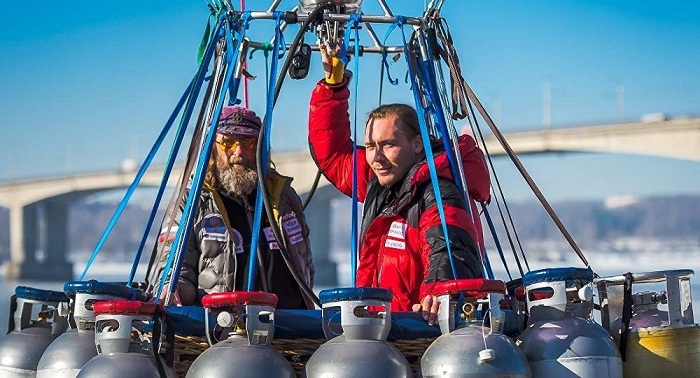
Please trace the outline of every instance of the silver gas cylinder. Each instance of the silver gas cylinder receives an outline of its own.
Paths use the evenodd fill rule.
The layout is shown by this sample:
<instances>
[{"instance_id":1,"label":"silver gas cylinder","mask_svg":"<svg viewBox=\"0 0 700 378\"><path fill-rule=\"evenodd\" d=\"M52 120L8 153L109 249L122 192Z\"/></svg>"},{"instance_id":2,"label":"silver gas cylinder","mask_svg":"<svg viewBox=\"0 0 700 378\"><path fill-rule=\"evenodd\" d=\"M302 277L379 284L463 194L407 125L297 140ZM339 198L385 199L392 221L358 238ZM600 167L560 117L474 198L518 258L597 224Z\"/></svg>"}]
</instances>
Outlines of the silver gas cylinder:
<instances>
[{"instance_id":1,"label":"silver gas cylinder","mask_svg":"<svg viewBox=\"0 0 700 378\"><path fill-rule=\"evenodd\" d=\"M155 317L158 305L152 302L130 301L104 301L95 303L94 308L95 320L95 344L97 348L98 354L85 364L77 376L81 378L161 378L160 368L166 377L176 377L175 372L161 361L154 358L154 346L149 339L145 337L144 330Z\"/></svg>"},{"instance_id":2,"label":"silver gas cylinder","mask_svg":"<svg viewBox=\"0 0 700 378\"><path fill-rule=\"evenodd\" d=\"M290 364L279 352L270 346L274 333L274 312L278 299L275 294L262 292L248 292L239 291L208 294L201 300L205 309L207 334L211 347L204 351L191 365L185 377L190 378L206 377L217 378L261 378L265 377L278 378L293 378L295 374ZM208 323L210 311L217 312L217 323L221 331L215 333L224 335L225 339L218 342L212 341Z\"/></svg>"},{"instance_id":3,"label":"silver gas cylinder","mask_svg":"<svg viewBox=\"0 0 700 378\"><path fill-rule=\"evenodd\" d=\"M518 338L517 343L527 357L534 377L589 377L593 378L622 377L622 361L616 346L607 331L592 320L593 298L592 284L593 272L589 269L569 267L570 268L554 268L528 272L523 276L528 306L529 326Z\"/></svg>"},{"instance_id":4,"label":"silver gas cylinder","mask_svg":"<svg viewBox=\"0 0 700 378\"><path fill-rule=\"evenodd\" d=\"M44 352L38 364L36 378L72 378L76 377L81 368L92 358L97 355L97 349L95 345L95 316L93 312L93 307L96 302L119 299L130 299L135 291L122 285L91 280L89 281L75 281L67 282L64 286L64 291L70 299L70 304L68 310L68 317L71 328L54 340Z\"/></svg>"},{"instance_id":5,"label":"silver gas cylinder","mask_svg":"<svg viewBox=\"0 0 700 378\"><path fill-rule=\"evenodd\" d=\"M391 312L390 305L393 295L391 291L379 288L339 288L320 291L319 296L322 305L323 325L326 338L330 340L323 344L315 351L306 364L305 373L308 378L333 377L337 378L364 377L390 377L394 378L413 377L411 368L407 360L396 348L386 341L391 325ZM339 315L341 329L334 328L331 320Z\"/></svg>"},{"instance_id":6,"label":"silver gas cylinder","mask_svg":"<svg viewBox=\"0 0 700 378\"><path fill-rule=\"evenodd\" d=\"M66 317L59 315L57 308L68 305L68 297L61 292L37 289L19 285L15 290L15 294L11 299L11 307L14 311L10 325L14 324L13 330L0 339L0 377L35 377L37 365L47 346L57 337L66 330L68 325Z\"/></svg>"},{"instance_id":7,"label":"silver gas cylinder","mask_svg":"<svg viewBox=\"0 0 700 378\"><path fill-rule=\"evenodd\" d=\"M506 319L505 313L500 307L507 289L505 283L499 280L475 279L461 279L436 283L432 293L438 297L439 304L438 321L442 334L426 350L421 359L421 370L423 378L436 377L463 378L470 377L478 377L482 378L497 377L526 378L531 377L530 369L526 358L522 351L506 336L502 332Z\"/></svg>"},{"instance_id":8,"label":"silver gas cylinder","mask_svg":"<svg viewBox=\"0 0 700 378\"><path fill-rule=\"evenodd\" d=\"M700 353L700 325L694 323L694 318L691 291L691 278L695 272L688 269L637 273L627 273L623 275L599 278L595 280L598 291L601 311L601 323L610 333L618 344L624 361L623 368L625 377L641 377L678 376L690 377L700 376L700 361L697 357Z\"/></svg>"}]
</instances>

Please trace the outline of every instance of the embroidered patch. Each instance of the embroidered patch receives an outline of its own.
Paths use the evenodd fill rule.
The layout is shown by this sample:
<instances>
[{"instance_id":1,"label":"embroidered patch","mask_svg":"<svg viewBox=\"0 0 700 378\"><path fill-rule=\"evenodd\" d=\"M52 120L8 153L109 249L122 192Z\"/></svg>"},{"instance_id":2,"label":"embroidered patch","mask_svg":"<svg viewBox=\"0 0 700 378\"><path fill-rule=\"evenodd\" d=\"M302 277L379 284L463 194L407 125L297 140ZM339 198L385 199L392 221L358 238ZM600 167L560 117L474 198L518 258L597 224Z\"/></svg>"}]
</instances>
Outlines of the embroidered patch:
<instances>
[{"instance_id":1,"label":"embroidered patch","mask_svg":"<svg viewBox=\"0 0 700 378\"><path fill-rule=\"evenodd\" d=\"M268 242L276 241L276 239L272 230L271 227L264 227L263 230L265 237Z\"/></svg>"},{"instance_id":2,"label":"embroidered patch","mask_svg":"<svg viewBox=\"0 0 700 378\"><path fill-rule=\"evenodd\" d=\"M263 232L268 243L268 247L271 249L279 249L279 246L277 242L271 227L265 227L264 229L263 227Z\"/></svg>"},{"instance_id":3,"label":"embroidered patch","mask_svg":"<svg viewBox=\"0 0 700 378\"><path fill-rule=\"evenodd\" d=\"M293 245L300 243L304 240L303 236L300 234L295 234L297 235L292 235L288 237L290 243Z\"/></svg>"},{"instance_id":4,"label":"embroidered patch","mask_svg":"<svg viewBox=\"0 0 700 378\"><path fill-rule=\"evenodd\" d=\"M205 216L201 224L201 229L203 233L202 238L205 240L214 240L224 242L228 239L228 232L225 224L221 215L217 214L210 214Z\"/></svg>"},{"instance_id":5,"label":"embroidered patch","mask_svg":"<svg viewBox=\"0 0 700 378\"><path fill-rule=\"evenodd\" d=\"M394 221L391 225L387 235L390 236L401 239L405 239L407 225L404 223L396 221Z\"/></svg>"},{"instance_id":6,"label":"embroidered patch","mask_svg":"<svg viewBox=\"0 0 700 378\"><path fill-rule=\"evenodd\" d=\"M235 253L238 254L243 253L245 252L243 243L244 244L242 235L238 230L234 229L233 229L233 240L235 248Z\"/></svg>"},{"instance_id":7,"label":"embroidered patch","mask_svg":"<svg viewBox=\"0 0 700 378\"><path fill-rule=\"evenodd\" d=\"M179 227L177 226L179 225L174 225L170 228L166 227L162 229L161 230L157 240L159 244L160 243L171 243L173 242Z\"/></svg>"},{"instance_id":8,"label":"embroidered patch","mask_svg":"<svg viewBox=\"0 0 700 378\"><path fill-rule=\"evenodd\" d=\"M292 215L291 219L282 222L282 225L287 235L300 234L302 231L302 227L300 223L294 215L293 213L289 213Z\"/></svg>"},{"instance_id":9,"label":"embroidered patch","mask_svg":"<svg viewBox=\"0 0 700 378\"><path fill-rule=\"evenodd\" d=\"M400 241L387 238L384 246L386 247L405 250L406 248L405 243L404 241Z\"/></svg>"}]
</instances>

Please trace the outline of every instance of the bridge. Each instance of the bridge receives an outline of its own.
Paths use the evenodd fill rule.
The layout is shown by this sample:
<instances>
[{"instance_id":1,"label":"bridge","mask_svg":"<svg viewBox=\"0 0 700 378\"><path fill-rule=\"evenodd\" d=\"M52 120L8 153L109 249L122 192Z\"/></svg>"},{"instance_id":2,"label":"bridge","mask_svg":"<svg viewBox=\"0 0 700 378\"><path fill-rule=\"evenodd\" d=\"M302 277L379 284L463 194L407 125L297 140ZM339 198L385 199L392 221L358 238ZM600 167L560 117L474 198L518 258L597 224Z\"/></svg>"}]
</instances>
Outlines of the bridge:
<instances>
[{"instance_id":1,"label":"bridge","mask_svg":"<svg viewBox=\"0 0 700 378\"><path fill-rule=\"evenodd\" d=\"M5 275L6 279L25 279L72 280L72 265L66 259L67 248L67 217L69 205L81 198L97 192L128 187L133 180L134 172L110 171L87 174L66 175L0 183L0 206L9 208L10 218L10 248L11 260ZM650 155L700 161L700 117L667 120L662 119L651 122L644 122L549 129L512 133L505 136L511 148L518 154L565 152L602 152ZM328 253L330 246L330 201L340 195L323 177L318 190L306 211L309 226L313 231L312 248L316 265L329 264ZM317 169L308 152L304 151L273 153L273 159L279 172L295 177L293 185L303 198L311 188ZM141 186L156 186L160 183L163 167L149 169L141 182ZM492 135L485 140L486 148L492 156L502 155L506 152ZM38 261L37 254L40 244L44 247L45 259ZM182 167L177 166L171 176L174 180L180 176ZM318 276L318 283L331 282L334 278ZM317 274L323 272L329 269L317 269Z\"/></svg>"}]
</instances>

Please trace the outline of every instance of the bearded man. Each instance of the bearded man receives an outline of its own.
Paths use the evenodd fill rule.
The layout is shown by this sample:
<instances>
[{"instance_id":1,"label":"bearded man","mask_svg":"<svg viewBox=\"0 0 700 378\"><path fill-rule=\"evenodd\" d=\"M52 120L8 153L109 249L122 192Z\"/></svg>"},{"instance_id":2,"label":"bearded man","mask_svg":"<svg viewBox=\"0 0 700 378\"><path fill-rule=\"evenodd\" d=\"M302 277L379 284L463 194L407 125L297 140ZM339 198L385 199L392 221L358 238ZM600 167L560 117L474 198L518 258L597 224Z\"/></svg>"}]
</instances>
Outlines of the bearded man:
<instances>
[{"instance_id":1,"label":"bearded man","mask_svg":"<svg viewBox=\"0 0 700 378\"><path fill-rule=\"evenodd\" d=\"M200 304L204 295L217 292L246 290L248 281L248 262L251 250L253 211L257 193L256 147L261 125L260 119L253 111L237 106L223 107L217 126L215 143L202 190L196 221L190 232L174 297L170 303L186 305ZM309 243L309 230L306 224L300 197L290 185L292 178L283 176L270 167L266 181L267 195L275 210L276 222L284 238L283 245L289 253L295 270L310 288L313 284L314 270ZM262 290L276 294L278 298L278 308L302 309L313 308L313 301L303 294L280 254L279 247L264 211L258 249L261 258L258 262L258 274L254 290ZM165 245L161 254L159 266L163 267L170 246ZM172 243L172 237L159 238L159 243Z\"/></svg>"}]
</instances>

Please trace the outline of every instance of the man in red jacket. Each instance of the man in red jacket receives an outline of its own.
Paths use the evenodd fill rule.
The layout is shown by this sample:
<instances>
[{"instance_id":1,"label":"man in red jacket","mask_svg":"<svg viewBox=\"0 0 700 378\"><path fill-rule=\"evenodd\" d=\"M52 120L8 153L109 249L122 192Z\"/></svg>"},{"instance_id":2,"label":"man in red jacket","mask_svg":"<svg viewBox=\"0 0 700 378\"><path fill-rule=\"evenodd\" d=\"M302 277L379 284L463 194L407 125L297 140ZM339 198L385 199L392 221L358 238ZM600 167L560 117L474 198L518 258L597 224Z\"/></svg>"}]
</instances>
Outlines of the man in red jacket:
<instances>
[{"instance_id":1,"label":"man in red jacket","mask_svg":"<svg viewBox=\"0 0 700 378\"><path fill-rule=\"evenodd\" d=\"M383 287L393 291L392 311L422 311L425 319L431 324L435 323L439 304L431 292L435 282L457 278L478 278L483 276L478 244L482 239L477 217L475 221L470 217L467 206L472 206L472 214L477 214L475 204L461 195L453 182L446 153L436 152L433 157L438 172L440 193L447 225L454 269L454 274L448 253L420 133L418 118L414 107L402 104L390 104L381 106L370 113L365 129L364 146L357 146L358 201L364 202L359 259L356 281L357 287ZM310 98L309 139L312 154L318 166L329 181L345 195L352 195L353 142L350 137L348 78L343 76L345 66L321 46L326 77L318 83ZM489 175L483 154L469 135L459 136L460 152L467 178L470 197L477 201L487 201L489 197Z\"/></svg>"}]
</instances>

